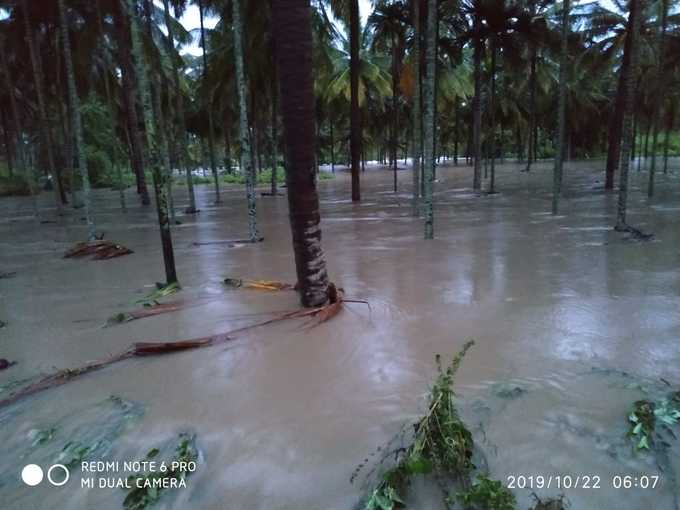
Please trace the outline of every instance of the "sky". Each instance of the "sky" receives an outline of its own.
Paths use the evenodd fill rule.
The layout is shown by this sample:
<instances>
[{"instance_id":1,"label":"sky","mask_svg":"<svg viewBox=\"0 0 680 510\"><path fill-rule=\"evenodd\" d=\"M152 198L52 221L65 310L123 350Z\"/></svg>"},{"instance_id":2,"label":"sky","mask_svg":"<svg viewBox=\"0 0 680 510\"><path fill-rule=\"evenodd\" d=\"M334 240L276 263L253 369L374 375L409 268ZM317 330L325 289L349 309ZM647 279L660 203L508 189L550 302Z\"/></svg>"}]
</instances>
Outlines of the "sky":
<instances>
[{"instance_id":1,"label":"sky","mask_svg":"<svg viewBox=\"0 0 680 510\"><path fill-rule=\"evenodd\" d=\"M200 21L199 10L197 6L192 3L187 9L184 15L180 20L184 27L188 30L200 28ZM370 0L359 0L359 7L362 23L366 23L368 17L372 10ZM185 48L185 52L195 55L200 55L201 53L199 42L195 40L194 44ZM219 19L211 17L209 18L204 18L204 26L209 29L214 27ZM156 4L160 3L156 0Z\"/></svg>"}]
</instances>

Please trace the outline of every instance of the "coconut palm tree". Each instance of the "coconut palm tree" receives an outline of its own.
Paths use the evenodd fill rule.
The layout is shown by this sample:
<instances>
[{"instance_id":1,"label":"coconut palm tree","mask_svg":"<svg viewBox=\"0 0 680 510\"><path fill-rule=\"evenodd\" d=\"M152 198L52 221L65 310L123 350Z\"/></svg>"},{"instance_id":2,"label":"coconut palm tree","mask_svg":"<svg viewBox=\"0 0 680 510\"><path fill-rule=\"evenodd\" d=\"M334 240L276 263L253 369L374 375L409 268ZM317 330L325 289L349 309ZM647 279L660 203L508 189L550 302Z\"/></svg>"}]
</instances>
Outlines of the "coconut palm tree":
<instances>
[{"instance_id":1,"label":"coconut palm tree","mask_svg":"<svg viewBox=\"0 0 680 510\"><path fill-rule=\"evenodd\" d=\"M552 213L554 215L558 214L559 198L561 188L562 172L564 152L566 124L567 73L568 59L569 16L570 8L569 0L563 0L561 53L560 58L559 92L558 103L558 117L557 121L558 129L558 140L556 150L554 166Z\"/></svg>"},{"instance_id":2,"label":"coconut palm tree","mask_svg":"<svg viewBox=\"0 0 680 510\"><path fill-rule=\"evenodd\" d=\"M232 7L234 51L239 109L240 160L240 167L245 177L248 208L249 239L252 243L261 240L257 227L257 215L255 193L255 180L248 124L247 89L246 77L244 68L243 37L244 36L241 9L239 0L232 0Z\"/></svg>"},{"instance_id":3,"label":"coconut palm tree","mask_svg":"<svg viewBox=\"0 0 680 510\"><path fill-rule=\"evenodd\" d=\"M160 85L154 70L147 66L143 55L139 30L136 0L119 0L127 4L122 7L127 14L129 21L133 62L136 70L138 94L141 100L147 144L150 152L149 160L152 171L154 190L166 278L166 285L178 282L177 278L168 211L168 201L166 181L169 172L162 170L163 157L159 134L163 128L159 118L159 107L158 94L155 101L152 97Z\"/></svg>"},{"instance_id":4,"label":"coconut palm tree","mask_svg":"<svg viewBox=\"0 0 680 510\"><path fill-rule=\"evenodd\" d=\"M625 231L630 229L626 221L628 190L628 177L631 147L634 142L632 136L632 120L634 105L634 96L633 92L637 73L640 32L645 6L645 0L629 0L629 20L630 29L627 35L627 41L629 45L630 61L630 67L625 79L623 91L624 95L624 107L621 155L619 192L617 212L616 230Z\"/></svg>"},{"instance_id":5,"label":"coconut palm tree","mask_svg":"<svg viewBox=\"0 0 680 510\"><path fill-rule=\"evenodd\" d=\"M79 171L82 185L84 209L88 234L88 240L96 239L94 221L92 215L90 192L90 184L84 142L79 96L76 88L75 75L70 43L67 11L64 0L58 0L61 39L65 65L69 99L69 104L71 111L71 120L76 149Z\"/></svg>"},{"instance_id":6,"label":"coconut palm tree","mask_svg":"<svg viewBox=\"0 0 680 510\"><path fill-rule=\"evenodd\" d=\"M425 33L425 78L423 82L423 105L424 109L423 122L424 168L424 193L423 204L425 220L424 229L424 239L432 239L434 235L433 220L433 175L435 159L434 139L435 135L435 95L437 28L438 19L437 0L428 0L428 6Z\"/></svg>"},{"instance_id":7,"label":"coconut palm tree","mask_svg":"<svg viewBox=\"0 0 680 510\"><path fill-rule=\"evenodd\" d=\"M272 0L277 64L281 94L281 108L284 127L286 155L286 180L288 188L289 214L292 234L298 285L302 304L310 307L322 305L329 300L329 284L324 255L321 246L321 236L318 194L316 188L314 92L312 62L312 31L309 0Z\"/></svg>"}]
</instances>

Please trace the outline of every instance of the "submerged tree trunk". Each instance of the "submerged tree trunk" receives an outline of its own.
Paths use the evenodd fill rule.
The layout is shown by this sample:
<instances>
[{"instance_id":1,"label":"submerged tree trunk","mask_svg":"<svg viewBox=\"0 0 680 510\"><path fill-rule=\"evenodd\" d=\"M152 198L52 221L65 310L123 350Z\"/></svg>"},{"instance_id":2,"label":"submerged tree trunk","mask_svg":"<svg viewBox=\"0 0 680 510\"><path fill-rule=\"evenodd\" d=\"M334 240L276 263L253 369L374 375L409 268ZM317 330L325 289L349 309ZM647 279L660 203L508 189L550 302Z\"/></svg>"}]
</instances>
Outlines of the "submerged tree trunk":
<instances>
[{"instance_id":1,"label":"submerged tree trunk","mask_svg":"<svg viewBox=\"0 0 680 510\"><path fill-rule=\"evenodd\" d=\"M274 33L278 50L276 54L282 99L282 110L286 147L286 178L288 189L289 214L293 240L297 277L302 304L309 307L322 305L329 300L329 284L325 260L321 245L320 215L315 173L315 124L312 58L313 45L312 41L311 8L308 0L273 0Z\"/></svg>"},{"instance_id":2,"label":"submerged tree trunk","mask_svg":"<svg viewBox=\"0 0 680 510\"><path fill-rule=\"evenodd\" d=\"M74 68L69 37L65 3L64 0L58 0L59 16L63 51L71 112L72 124L79 170L82 184L84 209L88 233L88 240L95 240L95 225L92 216L91 208L90 187L89 177L85 150L79 99L76 87Z\"/></svg>"},{"instance_id":3,"label":"submerged tree trunk","mask_svg":"<svg viewBox=\"0 0 680 510\"><path fill-rule=\"evenodd\" d=\"M158 113L153 103L158 101L152 100L152 89L158 90L159 84L154 73L146 64L143 57L134 0L119 0L126 2L127 11L130 27L132 54L136 70L138 87L144 114L144 123L147 142L150 153L149 159L152 170L153 181L166 278L166 284L176 283L177 279L168 211L168 202L166 182L167 174L161 167L161 148L158 144L159 139L157 133L162 127L159 122Z\"/></svg>"},{"instance_id":4,"label":"submerged tree trunk","mask_svg":"<svg viewBox=\"0 0 680 510\"><path fill-rule=\"evenodd\" d=\"M62 215L62 204L66 202L66 198L62 188L61 175L55 164L53 140L47 115L47 111L44 93L44 87L42 73L42 69L29 17L29 13L27 0L22 0L25 35L29 50L38 105L38 109L41 135L46 153L49 173L53 180L57 210L58 215Z\"/></svg>"},{"instance_id":5,"label":"submerged tree trunk","mask_svg":"<svg viewBox=\"0 0 680 510\"><path fill-rule=\"evenodd\" d=\"M629 158L632 142L632 117L634 105L633 88L637 73L640 29L642 22L641 18L644 11L644 0L630 0L630 14L629 18L631 29L628 35L630 39L630 66L624 84L624 107L622 141L620 168L620 178L616 230L624 230L629 229L626 220L628 188Z\"/></svg>"},{"instance_id":6,"label":"submerged tree trunk","mask_svg":"<svg viewBox=\"0 0 680 510\"><path fill-rule=\"evenodd\" d=\"M357 202L361 199L359 174L362 150L362 141L361 124L359 104L359 89L360 57L359 52L360 24L358 0L349 0L350 20L350 97L350 141L351 163L351 196L353 202Z\"/></svg>"},{"instance_id":7,"label":"submerged tree trunk","mask_svg":"<svg viewBox=\"0 0 680 510\"><path fill-rule=\"evenodd\" d=\"M474 23L474 53L473 57L474 63L474 94L472 107L473 123L473 150L474 166L473 189L477 191L481 190L481 158L482 154L481 137L482 106L481 104L482 82L481 62L482 56L481 21L479 14L475 14Z\"/></svg>"},{"instance_id":8,"label":"submerged tree trunk","mask_svg":"<svg viewBox=\"0 0 680 510\"><path fill-rule=\"evenodd\" d=\"M234 51L239 109L240 162L240 167L245 176L248 211L249 238L252 243L261 240L257 227L257 217L255 191L255 180L248 124L247 89L246 77L244 67L243 36L243 27L241 15L240 0L232 0Z\"/></svg>"},{"instance_id":9,"label":"submerged tree trunk","mask_svg":"<svg viewBox=\"0 0 680 510\"><path fill-rule=\"evenodd\" d=\"M626 94L635 95L632 89L626 93L626 84L629 79L630 69L631 53L631 49L632 16L629 16L626 26L627 35L624 44L624 50L621 67L619 73L619 80L615 102L613 111L610 118L609 135L609 141L606 166L605 185L605 190L612 190L614 186L614 175L620 164L622 128L623 124L626 96Z\"/></svg>"},{"instance_id":10,"label":"submerged tree trunk","mask_svg":"<svg viewBox=\"0 0 680 510\"><path fill-rule=\"evenodd\" d=\"M180 168L184 168L186 173L187 190L189 201L189 206L185 209L185 213L191 214L196 212L196 207L195 192L193 184L192 171L189 159L186 124L185 118L184 99L180 86L179 71L177 65L176 60L171 56L172 66L172 74L173 86L176 99L176 140L179 155L178 159ZM166 41L169 54L172 55L175 50L174 36L172 26L169 7L169 0L163 0L164 13L164 17L167 33Z\"/></svg>"},{"instance_id":11,"label":"submerged tree trunk","mask_svg":"<svg viewBox=\"0 0 680 510\"><path fill-rule=\"evenodd\" d=\"M220 191L219 180L215 157L215 153L214 130L212 112L212 94L211 94L207 101L208 129L208 142L209 160L214 181L215 191L215 203L220 203ZM198 0L200 27L203 65L203 79L206 80L208 75L208 70L207 51L204 26L204 17L203 0Z\"/></svg>"},{"instance_id":12,"label":"submerged tree trunk","mask_svg":"<svg viewBox=\"0 0 680 510\"><path fill-rule=\"evenodd\" d=\"M412 198L412 212L413 216L419 216L420 190L421 152L422 143L421 136L422 119L421 118L421 68L420 55L421 51L420 46L421 37L420 24L420 0L412 2L414 32L413 53L415 57L413 60L414 89L413 98L413 115L412 124L413 138L412 143L413 147L412 166L413 193Z\"/></svg>"},{"instance_id":13,"label":"submerged tree trunk","mask_svg":"<svg viewBox=\"0 0 680 510\"><path fill-rule=\"evenodd\" d=\"M435 88L437 29L437 0L428 0L425 37L425 63L426 67L423 94L424 113L423 118L424 134L424 181L425 189L423 202L425 219L424 228L424 239L433 239L433 184L435 123Z\"/></svg>"},{"instance_id":14,"label":"submerged tree trunk","mask_svg":"<svg viewBox=\"0 0 680 510\"><path fill-rule=\"evenodd\" d=\"M559 81L558 112L557 122L558 138L555 156L553 182L552 213L554 215L558 214L559 200L561 188L564 151L566 128L566 109L568 69L568 48L570 0L564 0L563 4L562 21L561 53L560 58Z\"/></svg>"}]
</instances>

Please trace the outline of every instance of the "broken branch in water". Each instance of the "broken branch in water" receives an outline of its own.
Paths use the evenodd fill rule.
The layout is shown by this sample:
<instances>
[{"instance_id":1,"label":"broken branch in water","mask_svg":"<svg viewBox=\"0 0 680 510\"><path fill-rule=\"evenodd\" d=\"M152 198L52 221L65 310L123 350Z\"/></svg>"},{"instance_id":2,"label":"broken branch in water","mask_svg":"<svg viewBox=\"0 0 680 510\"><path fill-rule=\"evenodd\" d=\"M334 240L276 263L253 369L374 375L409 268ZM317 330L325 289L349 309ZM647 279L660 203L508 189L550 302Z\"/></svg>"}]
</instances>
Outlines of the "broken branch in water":
<instances>
[{"instance_id":1,"label":"broken branch in water","mask_svg":"<svg viewBox=\"0 0 680 510\"><path fill-rule=\"evenodd\" d=\"M264 237L260 237L255 240L246 239L234 240L228 240L206 241L197 241L192 243L193 246L220 245L227 245L228 247L232 247L238 244L251 244L264 241Z\"/></svg>"},{"instance_id":2,"label":"broken branch in water","mask_svg":"<svg viewBox=\"0 0 680 510\"><path fill-rule=\"evenodd\" d=\"M78 243L73 247L65 252L64 258L78 258L92 255L93 260L102 260L109 259L126 255L133 253L133 251L124 246L109 241L98 240Z\"/></svg>"},{"instance_id":3,"label":"broken branch in water","mask_svg":"<svg viewBox=\"0 0 680 510\"><path fill-rule=\"evenodd\" d=\"M343 293L339 289L331 295L335 297L325 305L308 309L300 309L278 315L270 319L222 333L199 338L172 342L139 342L122 352L104 359L95 361L78 368L61 370L45 377L16 391L0 401L0 408L10 405L21 399L53 387L60 386L81 376L129 358L160 355L211 346L234 340L234 334L270 324L287 320L299 318L310 318L315 326L327 321L339 313L343 302Z\"/></svg>"},{"instance_id":4,"label":"broken branch in water","mask_svg":"<svg viewBox=\"0 0 680 510\"><path fill-rule=\"evenodd\" d=\"M224 281L225 285L234 288L277 291L282 290L293 290L297 288L297 285L293 285L283 282L271 280L251 280L236 278L225 278Z\"/></svg>"}]
</instances>

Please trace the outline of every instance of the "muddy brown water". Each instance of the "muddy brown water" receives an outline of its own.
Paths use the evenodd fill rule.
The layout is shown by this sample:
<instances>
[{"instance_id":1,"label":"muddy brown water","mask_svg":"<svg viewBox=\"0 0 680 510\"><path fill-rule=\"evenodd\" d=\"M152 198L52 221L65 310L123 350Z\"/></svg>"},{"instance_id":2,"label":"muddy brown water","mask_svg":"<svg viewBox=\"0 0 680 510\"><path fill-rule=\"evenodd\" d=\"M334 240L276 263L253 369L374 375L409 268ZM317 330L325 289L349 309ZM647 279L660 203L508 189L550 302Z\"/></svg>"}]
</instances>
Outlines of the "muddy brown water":
<instances>
[{"instance_id":1,"label":"muddy brown water","mask_svg":"<svg viewBox=\"0 0 680 510\"><path fill-rule=\"evenodd\" d=\"M195 432L200 453L198 470L187 479L188 487L165 495L156 507L180 509L351 509L365 493L360 484L348 482L355 466L423 411L428 387L435 375L434 354L453 355L468 338L476 341L456 380L462 413L485 454L491 475L507 483L509 475L599 476L600 489L534 489L541 497L565 493L574 509L678 509L679 448L675 443L665 457L633 454L625 435L631 402L663 391L663 380L680 387L680 172L657 176L658 196L649 202L644 192L646 174L632 173L629 223L656 234L654 242L634 242L613 231L617 195L602 192L602 162L568 163L560 216L550 216L550 163L543 163L528 175L511 163L499 167L498 195L477 197L472 192L470 167L440 167L436 186L435 241L422 241L422 220L410 216L410 170L399 171L399 194L392 193L391 173L373 168L362 175L362 204L350 203L348 174L321 183L323 241L331 277L352 297L368 300L372 308L352 303L334 320L309 331L292 322L252 330L226 345L159 358L125 361L0 411L0 507L10 509L120 509L126 493L121 489L80 488L82 473L76 468L64 487L23 485L18 473L30 461L49 467L67 441L101 441L91 460L139 460L152 447L170 442L182 431ZM192 245L196 243L246 237L245 191L238 187L224 188L223 205L213 205L210 186L198 186L199 215L183 216L173 235L182 298L200 300L201 306L103 329L107 317L129 309L164 276L154 209L140 207L131 188L127 195L129 213L121 214L115 191L94 191L97 229L136 252L111 261L62 260L63 251L86 234L77 210L53 223L36 224L28 198L0 198L0 271L16 271L16 276L0 280L0 356L19 363L0 374L0 385L57 368L73 367L124 349L133 341L186 339L225 331L298 306L295 294L226 290L221 282L225 276L295 280L285 197L258 199L258 217L265 242L257 245ZM614 475L659 475L656 489L616 489L611 485ZM113 394L133 403L140 413L120 418L105 402ZM440 498L415 486L418 499L410 508L438 508ZM52 194L42 193L42 219L53 219ZM47 444L32 446L35 430L55 429ZM519 508L529 508L531 489L515 489ZM176 187L178 211L187 204L183 187Z\"/></svg>"}]
</instances>

